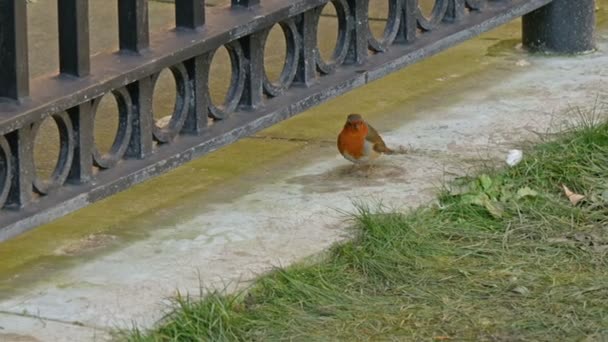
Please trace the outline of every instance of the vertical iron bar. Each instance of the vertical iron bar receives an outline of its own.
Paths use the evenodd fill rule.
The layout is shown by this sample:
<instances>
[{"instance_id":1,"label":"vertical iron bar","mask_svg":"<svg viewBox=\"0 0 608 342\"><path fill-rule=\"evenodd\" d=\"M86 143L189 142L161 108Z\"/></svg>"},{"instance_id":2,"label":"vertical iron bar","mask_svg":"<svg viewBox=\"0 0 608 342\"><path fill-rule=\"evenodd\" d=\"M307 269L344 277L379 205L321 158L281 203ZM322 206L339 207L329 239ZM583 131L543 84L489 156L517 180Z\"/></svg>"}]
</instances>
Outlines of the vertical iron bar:
<instances>
[{"instance_id":1,"label":"vertical iron bar","mask_svg":"<svg viewBox=\"0 0 608 342\"><path fill-rule=\"evenodd\" d=\"M10 133L6 136L10 146L13 160L12 181L11 188L7 200L7 207L15 209L20 209L25 207L31 202L33 193L33 184L35 176L35 167L33 157L33 145L35 137L32 133L31 125L27 125L14 132Z\"/></svg>"},{"instance_id":2,"label":"vertical iron bar","mask_svg":"<svg viewBox=\"0 0 608 342\"><path fill-rule=\"evenodd\" d=\"M119 32L119 45L121 51L129 51L139 53L149 47L149 34L148 11L148 0L118 0Z\"/></svg>"},{"instance_id":3,"label":"vertical iron bar","mask_svg":"<svg viewBox=\"0 0 608 342\"><path fill-rule=\"evenodd\" d=\"M465 14L465 5L466 7L465 0L454 0L448 2L447 12L444 18L444 22L457 22L461 20Z\"/></svg>"},{"instance_id":4,"label":"vertical iron bar","mask_svg":"<svg viewBox=\"0 0 608 342\"><path fill-rule=\"evenodd\" d=\"M232 7L252 7L260 4L260 0L232 0L231 3Z\"/></svg>"},{"instance_id":5,"label":"vertical iron bar","mask_svg":"<svg viewBox=\"0 0 608 342\"><path fill-rule=\"evenodd\" d=\"M316 59L314 51L316 47L316 28L314 24L315 22L315 10L310 10L297 17L296 22L297 29L301 39L300 57L298 55L298 65L295 79L295 83L303 84L304 86L309 87L313 85L316 81Z\"/></svg>"},{"instance_id":6,"label":"vertical iron bar","mask_svg":"<svg viewBox=\"0 0 608 342\"><path fill-rule=\"evenodd\" d=\"M349 46L348 54L346 60L346 64L363 64L367 60L368 52L368 10L369 0L348 0L348 3L353 13L354 19L354 27L352 36Z\"/></svg>"},{"instance_id":7,"label":"vertical iron bar","mask_svg":"<svg viewBox=\"0 0 608 342\"><path fill-rule=\"evenodd\" d=\"M193 94L191 94L191 99L192 103L188 104L189 110L183 127L182 132L189 134L197 134L202 132L207 127L208 109L208 99L206 94L208 94L208 85L206 81L208 79L208 75L204 74L206 69L208 73L209 68L204 65L207 63L208 59L202 56L198 56L184 62L187 70Z\"/></svg>"},{"instance_id":8,"label":"vertical iron bar","mask_svg":"<svg viewBox=\"0 0 608 342\"><path fill-rule=\"evenodd\" d=\"M92 168L93 164L92 157L92 152L94 144L94 128L91 110L92 102L87 102L70 109L67 112L71 119L75 134L75 147L74 156L68 179L69 183L80 184L90 181L92 177Z\"/></svg>"},{"instance_id":9,"label":"vertical iron bar","mask_svg":"<svg viewBox=\"0 0 608 342\"><path fill-rule=\"evenodd\" d=\"M153 127L154 123L152 115L152 103L154 88L152 77L147 77L127 86L134 105L134 113L132 125L133 129L129 146L125 155L130 158L142 159L147 157L152 153L153 145Z\"/></svg>"},{"instance_id":10,"label":"vertical iron bar","mask_svg":"<svg viewBox=\"0 0 608 342\"><path fill-rule=\"evenodd\" d=\"M175 7L176 27L181 28L195 29L204 25L205 21L205 0L175 0Z\"/></svg>"},{"instance_id":11,"label":"vertical iron bar","mask_svg":"<svg viewBox=\"0 0 608 342\"><path fill-rule=\"evenodd\" d=\"M259 33L254 33L245 37L240 40L243 50L244 56L246 60L245 67L245 73L246 77L244 90L240 102L241 106L245 109L249 110L256 109L262 104L263 94L264 59L264 41Z\"/></svg>"},{"instance_id":12,"label":"vertical iron bar","mask_svg":"<svg viewBox=\"0 0 608 342\"><path fill-rule=\"evenodd\" d=\"M524 16L522 22L523 45L533 51L551 51L561 53L578 53L592 50L595 46L595 0L555 0L554 1Z\"/></svg>"},{"instance_id":13,"label":"vertical iron bar","mask_svg":"<svg viewBox=\"0 0 608 342\"><path fill-rule=\"evenodd\" d=\"M399 29L399 33L396 38L394 42L405 43L413 42L416 38L417 28L417 20L416 16L417 6L417 0L403 0L402 6L403 10L402 12L401 25Z\"/></svg>"},{"instance_id":14,"label":"vertical iron bar","mask_svg":"<svg viewBox=\"0 0 608 342\"><path fill-rule=\"evenodd\" d=\"M81 77L89 75L90 71L89 29L88 10L88 0L58 0L58 17L60 73Z\"/></svg>"},{"instance_id":15,"label":"vertical iron bar","mask_svg":"<svg viewBox=\"0 0 608 342\"><path fill-rule=\"evenodd\" d=\"M28 55L27 24L27 19L26 4L25 0L0 0L0 97L7 97L16 100L29 95L29 78Z\"/></svg>"}]
</instances>

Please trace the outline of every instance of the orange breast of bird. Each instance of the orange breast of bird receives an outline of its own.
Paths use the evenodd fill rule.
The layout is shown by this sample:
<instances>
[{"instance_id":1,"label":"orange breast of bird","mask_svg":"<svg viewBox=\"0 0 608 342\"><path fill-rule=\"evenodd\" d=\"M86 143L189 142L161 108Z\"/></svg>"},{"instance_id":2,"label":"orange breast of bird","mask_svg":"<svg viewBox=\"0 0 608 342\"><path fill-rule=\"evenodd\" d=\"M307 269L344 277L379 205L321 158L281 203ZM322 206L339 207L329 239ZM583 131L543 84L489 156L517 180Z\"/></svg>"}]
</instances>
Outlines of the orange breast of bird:
<instances>
[{"instance_id":1,"label":"orange breast of bird","mask_svg":"<svg viewBox=\"0 0 608 342\"><path fill-rule=\"evenodd\" d=\"M341 154L348 159L354 162L363 157L364 157L366 149L365 148L365 140L368 133L367 126L363 126L358 129L356 129L349 127L345 127L341 132L338 137L338 143L337 141L338 148Z\"/></svg>"}]
</instances>

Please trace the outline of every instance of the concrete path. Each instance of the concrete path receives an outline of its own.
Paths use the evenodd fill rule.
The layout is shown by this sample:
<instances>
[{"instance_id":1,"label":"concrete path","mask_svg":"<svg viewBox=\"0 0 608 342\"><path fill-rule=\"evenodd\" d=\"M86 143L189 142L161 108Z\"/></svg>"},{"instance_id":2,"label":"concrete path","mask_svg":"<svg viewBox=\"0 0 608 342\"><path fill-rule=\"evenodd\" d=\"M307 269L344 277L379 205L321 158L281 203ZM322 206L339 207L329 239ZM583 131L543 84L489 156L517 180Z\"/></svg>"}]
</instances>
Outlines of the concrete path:
<instances>
[{"instance_id":1,"label":"concrete path","mask_svg":"<svg viewBox=\"0 0 608 342\"><path fill-rule=\"evenodd\" d=\"M481 159L500 161L508 149L520 146L522 141L566 118L563 113L571 106L591 107L598 96L604 98L608 71L608 36L601 30L599 52L577 57L530 56L517 49L518 23L514 23L335 100L163 176L0 245L0 259L5 260L0 269L0 341L105 341L114 328L149 327L162 316L176 292L198 294L200 288L233 288L274 266L286 265L319 252L347 237L348 214L353 211L353 201L378 202L401 210L428 202L443 180L468 172ZM369 178L353 169L335 152L335 138L347 113L356 111L366 115L392 146L411 146L411 154L382 159Z\"/></svg>"}]
</instances>

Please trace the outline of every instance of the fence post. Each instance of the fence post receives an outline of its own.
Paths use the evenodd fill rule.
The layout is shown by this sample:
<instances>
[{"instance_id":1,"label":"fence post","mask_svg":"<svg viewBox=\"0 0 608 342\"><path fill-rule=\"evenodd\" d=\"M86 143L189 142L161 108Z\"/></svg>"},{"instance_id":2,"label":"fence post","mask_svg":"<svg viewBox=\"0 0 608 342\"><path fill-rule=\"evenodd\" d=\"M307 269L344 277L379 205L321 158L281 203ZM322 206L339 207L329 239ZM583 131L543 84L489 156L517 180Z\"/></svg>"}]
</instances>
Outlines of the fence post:
<instances>
[{"instance_id":1,"label":"fence post","mask_svg":"<svg viewBox=\"0 0 608 342\"><path fill-rule=\"evenodd\" d=\"M523 41L524 46L533 51L542 51L562 53L578 53L588 51L594 49L595 15L595 0L554 0L554 1L524 16L522 21Z\"/></svg>"}]
</instances>

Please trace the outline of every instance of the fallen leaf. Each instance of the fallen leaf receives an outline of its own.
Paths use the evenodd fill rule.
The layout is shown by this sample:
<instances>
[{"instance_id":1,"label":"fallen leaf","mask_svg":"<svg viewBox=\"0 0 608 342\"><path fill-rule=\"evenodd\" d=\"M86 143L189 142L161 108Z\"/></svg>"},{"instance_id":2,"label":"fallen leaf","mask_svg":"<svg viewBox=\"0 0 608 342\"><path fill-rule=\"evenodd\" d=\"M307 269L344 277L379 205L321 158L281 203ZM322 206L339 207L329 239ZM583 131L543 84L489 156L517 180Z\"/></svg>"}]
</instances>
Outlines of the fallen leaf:
<instances>
[{"instance_id":1,"label":"fallen leaf","mask_svg":"<svg viewBox=\"0 0 608 342\"><path fill-rule=\"evenodd\" d=\"M169 115L156 120L156 126L160 128L165 128L163 127L168 126L173 116Z\"/></svg>"},{"instance_id":2,"label":"fallen leaf","mask_svg":"<svg viewBox=\"0 0 608 342\"><path fill-rule=\"evenodd\" d=\"M520 188L517 192L517 199L520 199L526 197L534 197L538 196L538 192L534 190L533 190L529 187L522 187L524 188Z\"/></svg>"},{"instance_id":3,"label":"fallen leaf","mask_svg":"<svg viewBox=\"0 0 608 342\"><path fill-rule=\"evenodd\" d=\"M546 240L548 241L546 242L553 244L564 244L572 246L576 245L576 242L566 238L550 238Z\"/></svg>"},{"instance_id":4,"label":"fallen leaf","mask_svg":"<svg viewBox=\"0 0 608 342\"><path fill-rule=\"evenodd\" d=\"M524 296L530 293L529 289L523 286L517 286L511 290L511 292L519 294Z\"/></svg>"},{"instance_id":5,"label":"fallen leaf","mask_svg":"<svg viewBox=\"0 0 608 342\"><path fill-rule=\"evenodd\" d=\"M480 324L484 326L488 326L492 324L492 321L490 319L486 318L481 318L479 321Z\"/></svg>"},{"instance_id":6,"label":"fallen leaf","mask_svg":"<svg viewBox=\"0 0 608 342\"><path fill-rule=\"evenodd\" d=\"M490 176L486 175L487 174L482 174L479 178L481 186L485 191L489 190L492 186L493 182Z\"/></svg>"},{"instance_id":7,"label":"fallen leaf","mask_svg":"<svg viewBox=\"0 0 608 342\"><path fill-rule=\"evenodd\" d=\"M596 246L593 246L593 250L598 253L608 253L608 245L600 245Z\"/></svg>"},{"instance_id":8,"label":"fallen leaf","mask_svg":"<svg viewBox=\"0 0 608 342\"><path fill-rule=\"evenodd\" d=\"M565 194L573 205L575 205L585 198L585 196L580 194L575 193L568 188L565 184L562 184L563 189Z\"/></svg>"},{"instance_id":9,"label":"fallen leaf","mask_svg":"<svg viewBox=\"0 0 608 342\"><path fill-rule=\"evenodd\" d=\"M486 194L482 193L478 193L476 194L466 194L462 196L462 202L465 204L473 204L481 206L485 206L485 202L489 200L489 198Z\"/></svg>"},{"instance_id":10,"label":"fallen leaf","mask_svg":"<svg viewBox=\"0 0 608 342\"><path fill-rule=\"evenodd\" d=\"M451 337L447 336L437 336L433 338L436 340L442 341L447 340L451 340Z\"/></svg>"},{"instance_id":11,"label":"fallen leaf","mask_svg":"<svg viewBox=\"0 0 608 342\"><path fill-rule=\"evenodd\" d=\"M575 240L582 243L589 244L593 244L595 240L596 241L601 240L596 235L587 233L575 233L570 237Z\"/></svg>"},{"instance_id":12,"label":"fallen leaf","mask_svg":"<svg viewBox=\"0 0 608 342\"><path fill-rule=\"evenodd\" d=\"M608 190L604 190L601 194L600 197L606 202L608 202Z\"/></svg>"},{"instance_id":13,"label":"fallen leaf","mask_svg":"<svg viewBox=\"0 0 608 342\"><path fill-rule=\"evenodd\" d=\"M500 203L492 201L487 194L483 193L478 193L476 194L468 194L462 195L461 199L462 203L467 204L471 204L480 206L485 208L493 217L497 218L501 218L504 214L504 210L500 204Z\"/></svg>"},{"instance_id":14,"label":"fallen leaf","mask_svg":"<svg viewBox=\"0 0 608 342\"><path fill-rule=\"evenodd\" d=\"M486 200L484 203L484 206L489 213L495 218L500 218L502 217L504 213L504 209L497 203L490 200Z\"/></svg>"}]
</instances>

